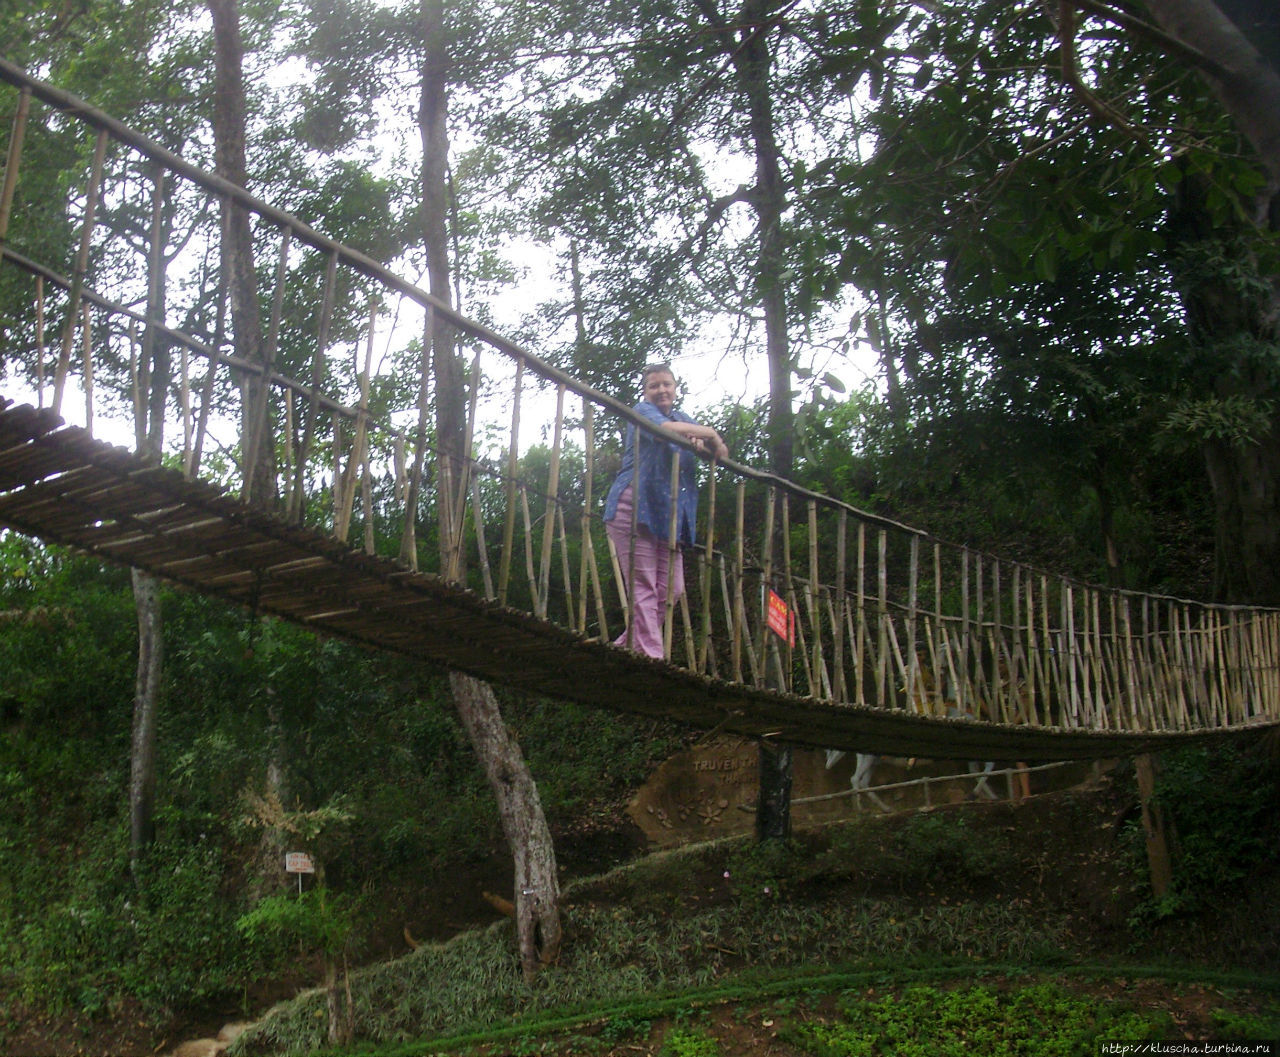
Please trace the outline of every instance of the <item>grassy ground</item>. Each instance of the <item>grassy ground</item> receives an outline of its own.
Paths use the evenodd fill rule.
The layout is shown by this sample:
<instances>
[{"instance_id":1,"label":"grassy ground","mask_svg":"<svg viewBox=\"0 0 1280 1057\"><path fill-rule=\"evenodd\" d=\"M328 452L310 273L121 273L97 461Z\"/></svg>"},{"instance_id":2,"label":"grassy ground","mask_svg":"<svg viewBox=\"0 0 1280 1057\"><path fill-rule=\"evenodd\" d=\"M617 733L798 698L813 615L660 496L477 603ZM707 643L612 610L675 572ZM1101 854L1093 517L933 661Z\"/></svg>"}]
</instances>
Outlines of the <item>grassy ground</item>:
<instances>
[{"instance_id":1,"label":"grassy ground","mask_svg":"<svg viewBox=\"0 0 1280 1057\"><path fill-rule=\"evenodd\" d=\"M350 1022L359 1051L382 1054L724 1054L1095 1053L1097 1040L1280 1037L1280 980L1269 973L1280 961L1280 869L1258 872L1215 901L1169 913L1151 904L1135 832L1133 794L1123 780L1090 790L1046 796L1020 805L970 803L907 816L871 817L801 835L786 845L729 841L650 856L565 890L565 954L530 988L520 980L510 922L502 921L352 973ZM233 1053L313 1052L327 1048L329 1017L325 993L316 989L274 1009L239 1039Z\"/></svg>"}]
</instances>

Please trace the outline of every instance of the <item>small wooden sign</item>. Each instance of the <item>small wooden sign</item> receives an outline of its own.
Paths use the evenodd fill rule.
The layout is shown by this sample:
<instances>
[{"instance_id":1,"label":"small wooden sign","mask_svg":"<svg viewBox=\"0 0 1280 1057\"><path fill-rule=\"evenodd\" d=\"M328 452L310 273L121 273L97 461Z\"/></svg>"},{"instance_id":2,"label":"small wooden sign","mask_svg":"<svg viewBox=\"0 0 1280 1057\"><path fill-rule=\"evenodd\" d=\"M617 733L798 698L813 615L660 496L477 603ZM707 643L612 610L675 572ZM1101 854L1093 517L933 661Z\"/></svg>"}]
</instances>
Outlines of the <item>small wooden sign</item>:
<instances>
[{"instance_id":1,"label":"small wooden sign","mask_svg":"<svg viewBox=\"0 0 1280 1057\"><path fill-rule=\"evenodd\" d=\"M287 873L302 874L315 874L315 869L312 859L307 853L299 852L292 852L285 855L285 868Z\"/></svg>"}]
</instances>

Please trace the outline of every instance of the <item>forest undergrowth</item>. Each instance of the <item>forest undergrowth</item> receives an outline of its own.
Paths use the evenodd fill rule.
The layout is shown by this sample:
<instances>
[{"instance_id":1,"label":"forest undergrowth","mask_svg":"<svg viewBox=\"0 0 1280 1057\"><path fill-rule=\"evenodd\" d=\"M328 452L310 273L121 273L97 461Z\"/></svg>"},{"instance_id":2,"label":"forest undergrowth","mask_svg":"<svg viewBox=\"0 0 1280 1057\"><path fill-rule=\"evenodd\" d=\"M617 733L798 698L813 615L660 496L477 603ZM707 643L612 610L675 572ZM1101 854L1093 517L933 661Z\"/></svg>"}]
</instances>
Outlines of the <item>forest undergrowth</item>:
<instances>
[{"instance_id":1,"label":"forest undergrowth","mask_svg":"<svg viewBox=\"0 0 1280 1057\"><path fill-rule=\"evenodd\" d=\"M520 979L510 923L499 922L352 974L350 1024L353 1038L380 1053L942 1053L937 1038L860 1050L841 1035L881 1031L887 1019L904 1039L941 1017L986 1024L992 1047L999 1029L1017 1036L1036 1015L1076 1040L1209 1037L1280 1032L1276 904L1280 880L1274 849L1240 876L1228 862L1242 850L1225 841L1216 868L1217 884L1232 878L1230 899L1209 897L1211 878L1185 870L1177 890L1163 905L1152 901L1135 843L1132 774L1124 765L1098 787L1039 797L1021 804L968 804L891 817L865 817L762 846L740 838L651 855L566 888L566 953L529 988ZM233 1054L301 1053L326 1050L329 1011L319 988L276 1008L245 1034ZM998 1053L969 1038L967 1052Z\"/></svg>"}]
</instances>

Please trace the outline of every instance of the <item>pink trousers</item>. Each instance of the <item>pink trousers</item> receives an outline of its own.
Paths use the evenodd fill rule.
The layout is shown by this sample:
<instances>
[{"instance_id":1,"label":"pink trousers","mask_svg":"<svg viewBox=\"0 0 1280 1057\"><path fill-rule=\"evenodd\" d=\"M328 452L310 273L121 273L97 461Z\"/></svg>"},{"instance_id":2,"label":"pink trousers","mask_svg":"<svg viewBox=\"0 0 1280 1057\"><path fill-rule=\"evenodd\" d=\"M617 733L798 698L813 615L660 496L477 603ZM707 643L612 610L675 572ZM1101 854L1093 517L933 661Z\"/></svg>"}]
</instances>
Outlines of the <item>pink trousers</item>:
<instances>
[{"instance_id":1,"label":"pink trousers","mask_svg":"<svg viewBox=\"0 0 1280 1057\"><path fill-rule=\"evenodd\" d=\"M631 650L660 659L664 657L663 634L666 612L669 545L655 536L642 525L638 527L634 543L634 583L630 582L632 567L631 549L632 489L628 486L619 497L615 518L606 525L607 533L614 546L633 607L633 625L614 640L614 645L627 646L629 632ZM684 592L683 557L678 547L672 577L673 601L677 601Z\"/></svg>"}]
</instances>

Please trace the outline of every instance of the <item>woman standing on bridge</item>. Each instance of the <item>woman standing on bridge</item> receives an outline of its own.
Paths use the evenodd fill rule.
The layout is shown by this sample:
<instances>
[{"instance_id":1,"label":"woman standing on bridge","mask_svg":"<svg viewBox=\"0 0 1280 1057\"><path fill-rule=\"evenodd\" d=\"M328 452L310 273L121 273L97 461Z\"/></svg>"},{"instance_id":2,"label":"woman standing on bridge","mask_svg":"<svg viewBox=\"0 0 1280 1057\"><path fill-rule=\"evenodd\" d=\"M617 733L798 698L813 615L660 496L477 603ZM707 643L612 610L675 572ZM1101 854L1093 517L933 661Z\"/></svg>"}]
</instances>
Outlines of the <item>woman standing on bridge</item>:
<instances>
[{"instance_id":1,"label":"woman standing on bridge","mask_svg":"<svg viewBox=\"0 0 1280 1057\"><path fill-rule=\"evenodd\" d=\"M671 513L671 454L677 447L654 438L632 424L627 427L620 472L607 497L604 516L608 534L618 556L632 604L632 624L614 642L651 657L664 658L663 631L666 607ZM633 410L657 426L693 442L700 454L712 459L726 459L729 450L716 430L698 423L674 407L677 384L669 364L651 364L642 370L642 400ZM678 600L684 590L682 547L694 544L697 503L696 463L693 454L680 448L677 510L676 559L671 575L673 600Z\"/></svg>"}]
</instances>

